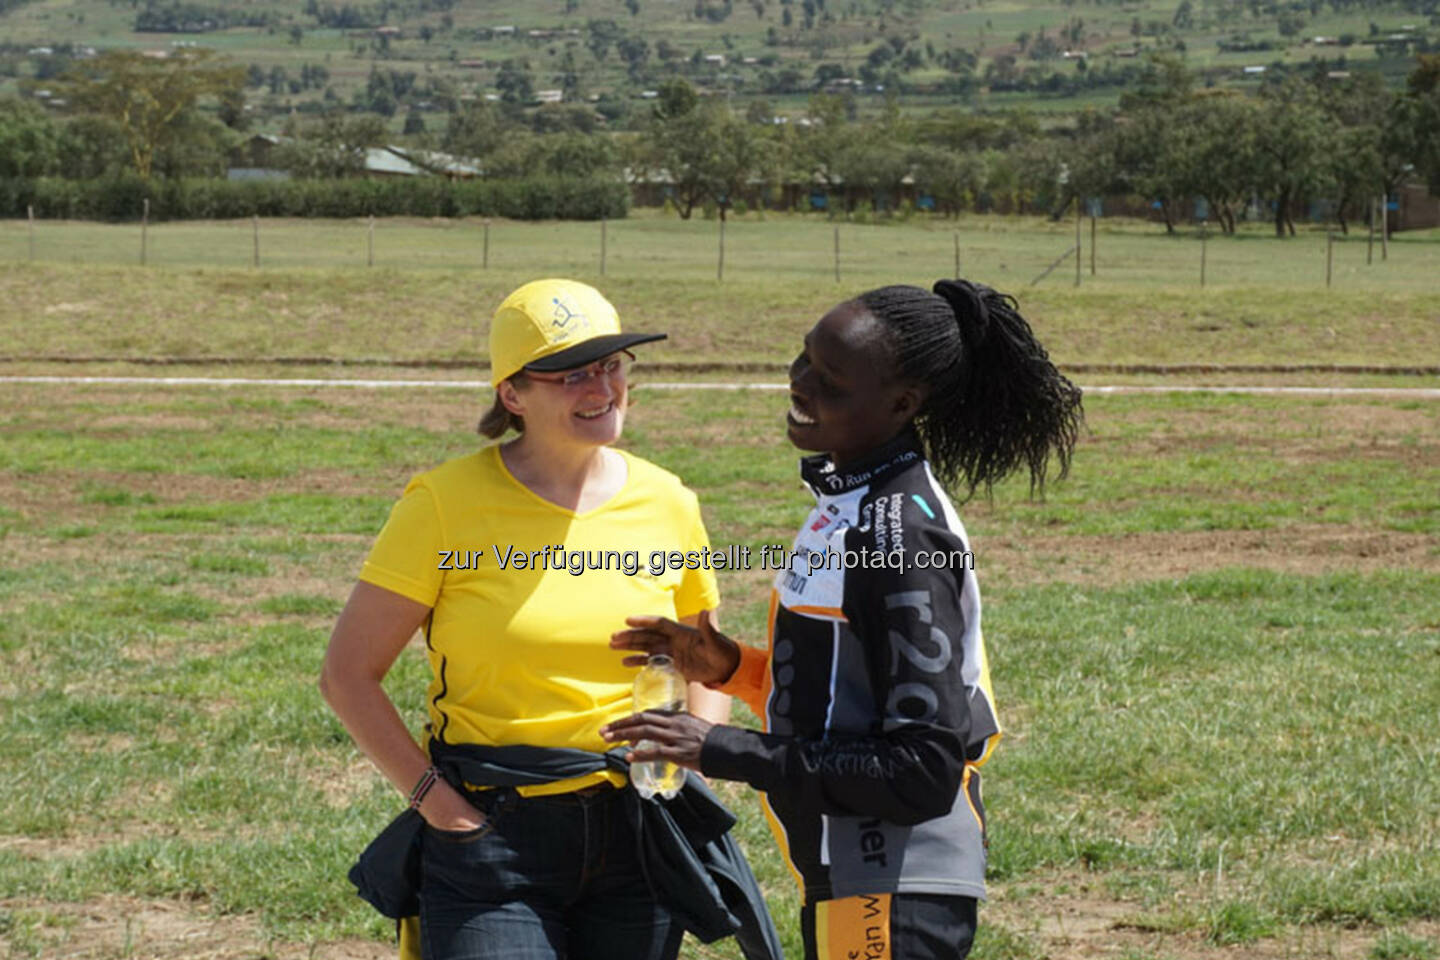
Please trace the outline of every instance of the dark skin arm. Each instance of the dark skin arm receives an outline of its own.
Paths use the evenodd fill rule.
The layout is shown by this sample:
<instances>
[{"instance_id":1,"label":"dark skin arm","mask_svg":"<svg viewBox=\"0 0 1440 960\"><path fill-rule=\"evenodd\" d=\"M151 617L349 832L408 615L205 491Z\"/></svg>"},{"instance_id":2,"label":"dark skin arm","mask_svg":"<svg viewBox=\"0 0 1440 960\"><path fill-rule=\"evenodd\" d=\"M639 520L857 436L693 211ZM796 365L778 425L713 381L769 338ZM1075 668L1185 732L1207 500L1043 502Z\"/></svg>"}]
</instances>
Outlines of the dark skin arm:
<instances>
[{"instance_id":1,"label":"dark skin arm","mask_svg":"<svg viewBox=\"0 0 1440 960\"><path fill-rule=\"evenodd\" d=\"M613 649L632 650L640 653L623 660L627 666L643 666L649 654L668 654L687 681L714 686L728 680L740 662L739 646L717 630L713 618L707 610L694 628L662 617L642 616L626 618L630 629L613 634L610 645ZM651 740L657 749L630 752L631 763L662 759L699 772L701 749L714 724L691 714L670 714L658 711L645 711L602 727L601 734L608 742Z\"/></svg>"},{"instance_id":2,"label":"dark skin arm","mask_svg":"<svg viewBox=\"0 0 1440 960\"><path fill-rule=\"evenodd\" d=\"M834 815L877 817L894 823L912 825L946 814L952 807L962 774L963 732L930 723L903 724L892 730L815 739L770 735L712 723L692 716L650 710L609 724L600 731L607 742L648 742L645 750L631 749L630 762L665 760L706 775L745 782L764 792L779 790L807 797L805 802ZM738 667L739 649L707 630L688 631L666 622L651 621L613 636L612 647L673 654L692 674L711 683L728 681Z\"/></svg>"}]
</instances>

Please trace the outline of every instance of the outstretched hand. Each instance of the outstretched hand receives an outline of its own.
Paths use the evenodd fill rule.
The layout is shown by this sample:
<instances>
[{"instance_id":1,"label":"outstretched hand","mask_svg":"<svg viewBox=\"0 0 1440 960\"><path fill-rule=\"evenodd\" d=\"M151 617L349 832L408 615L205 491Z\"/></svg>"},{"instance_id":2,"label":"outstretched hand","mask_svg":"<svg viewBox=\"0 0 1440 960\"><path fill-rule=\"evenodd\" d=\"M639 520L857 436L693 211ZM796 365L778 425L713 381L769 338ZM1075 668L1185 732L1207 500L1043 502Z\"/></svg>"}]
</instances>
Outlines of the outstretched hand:
<instances>
[{"instance_id":1,"label":"outstretched hand","mask_svg":"<svg viewBox=\"0 0 1440 960\"><path fill-rule=\"evenodd\" d=\"M700 616L698 628L687 626L659 616L633 616L625 621L632 628L614 633L609 643L612 649L633 650L647 654L665 654L671 657L677 669L688 681L716 686L730 679L740 663L740 650L737 643L716 630L708 612ZM644 666L647 657L636 655L623 660L625 666Z\"/></svg>"},{"instance_id":2,"label":"outstretched hand","mask_svg":"<svg viewBox=\"0 0 1440 960\"><path fill-rule=\"evenodd\" d=\"M632 764L657 760L669 761L699 772L703 744L713 724L691 714L662 711L646 711L617 721L602 727L600 734L607 742L628 741L635 743L647 741L646 748L634 748L627 757Z\"/></svg>"}]
</instances>

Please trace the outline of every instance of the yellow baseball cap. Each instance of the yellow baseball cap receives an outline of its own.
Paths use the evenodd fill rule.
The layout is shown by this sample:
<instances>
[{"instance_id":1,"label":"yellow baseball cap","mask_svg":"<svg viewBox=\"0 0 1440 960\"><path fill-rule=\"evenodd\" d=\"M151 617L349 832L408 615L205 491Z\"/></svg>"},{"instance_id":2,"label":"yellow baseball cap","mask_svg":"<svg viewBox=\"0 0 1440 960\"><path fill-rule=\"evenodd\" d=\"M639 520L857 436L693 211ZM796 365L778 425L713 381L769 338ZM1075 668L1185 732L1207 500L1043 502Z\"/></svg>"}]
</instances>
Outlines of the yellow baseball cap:
<instances>
[{"instance_id":1,"label":"yellow baseball cap","mask_svg":"<svg viewBox=\"0 0 1440 960\"><path fill-rule=\"evenodd\" d=\"M636 344L664 339L667 334L622 333L616 310L597 290L583 283L565 279L544 279L530 282L512 292L495 311L490 330L490 355L492 382L497 384L524 368L544 373L577 368Z\"/></svg>"}]
</instances>

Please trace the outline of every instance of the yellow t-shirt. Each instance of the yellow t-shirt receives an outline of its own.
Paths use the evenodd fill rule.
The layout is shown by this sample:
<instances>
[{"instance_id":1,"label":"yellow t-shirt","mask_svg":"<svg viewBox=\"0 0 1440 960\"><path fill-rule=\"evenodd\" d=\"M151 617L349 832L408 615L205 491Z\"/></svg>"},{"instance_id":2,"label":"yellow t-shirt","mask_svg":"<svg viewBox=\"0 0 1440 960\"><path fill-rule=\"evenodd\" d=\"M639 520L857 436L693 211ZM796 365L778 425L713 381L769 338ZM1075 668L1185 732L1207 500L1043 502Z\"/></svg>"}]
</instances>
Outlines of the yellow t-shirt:
<instances>
[{"instance_id":1,"label":"yellow t-shirt","mask_svg":"<svg viewBox=\"0 0 1440 960\"><path fill-rule=\"evenodd\" d=\"M432 676L428 698L431 735L442 742L562 747L601 752L611 747L598 736L601 725L632 713L633 669L622 666L623 652L609 649L608 639L633 614L656 614L678 619L718 606L717 582L699 554L709 546L695 495L670 473L620 450L628 469L625 485L605 504L580 514L544 500L517 481L505 466L496 445L414 477L390 515L360 573L360 579L433 608L426 638ZM559 793L618 776L599 773L521 792Z\"/></svg>"}]
</instances>

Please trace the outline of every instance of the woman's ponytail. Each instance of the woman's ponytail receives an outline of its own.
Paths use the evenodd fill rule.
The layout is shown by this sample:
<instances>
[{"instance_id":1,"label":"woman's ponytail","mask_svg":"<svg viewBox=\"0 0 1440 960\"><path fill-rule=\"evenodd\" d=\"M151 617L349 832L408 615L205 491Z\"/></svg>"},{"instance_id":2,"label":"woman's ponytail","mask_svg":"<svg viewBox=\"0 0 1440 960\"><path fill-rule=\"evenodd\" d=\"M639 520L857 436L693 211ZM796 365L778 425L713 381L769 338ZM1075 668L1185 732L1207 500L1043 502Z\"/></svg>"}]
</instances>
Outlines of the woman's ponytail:
<instances>
[{"instance_id":1,"label":"woman's ponytail","mask_svg":"<svg viewBox=\"0 0 1440 960\"><path fill-rule=\"evenodd\" d=\"M872 291L857 299L887 328L900 376L927 385L928 396L915 421L935 470L948 484L964 483L970 496L982 485L987 490L1023 465L1028 470L1032 494L1043 490L1052 456L1058 461L1060 477L1066 475L1083 416L1080 390L1058 371L1009 296L964 280L941 280L930 293L916 287L895 286Z\"/></svg>"}]
</instances>

